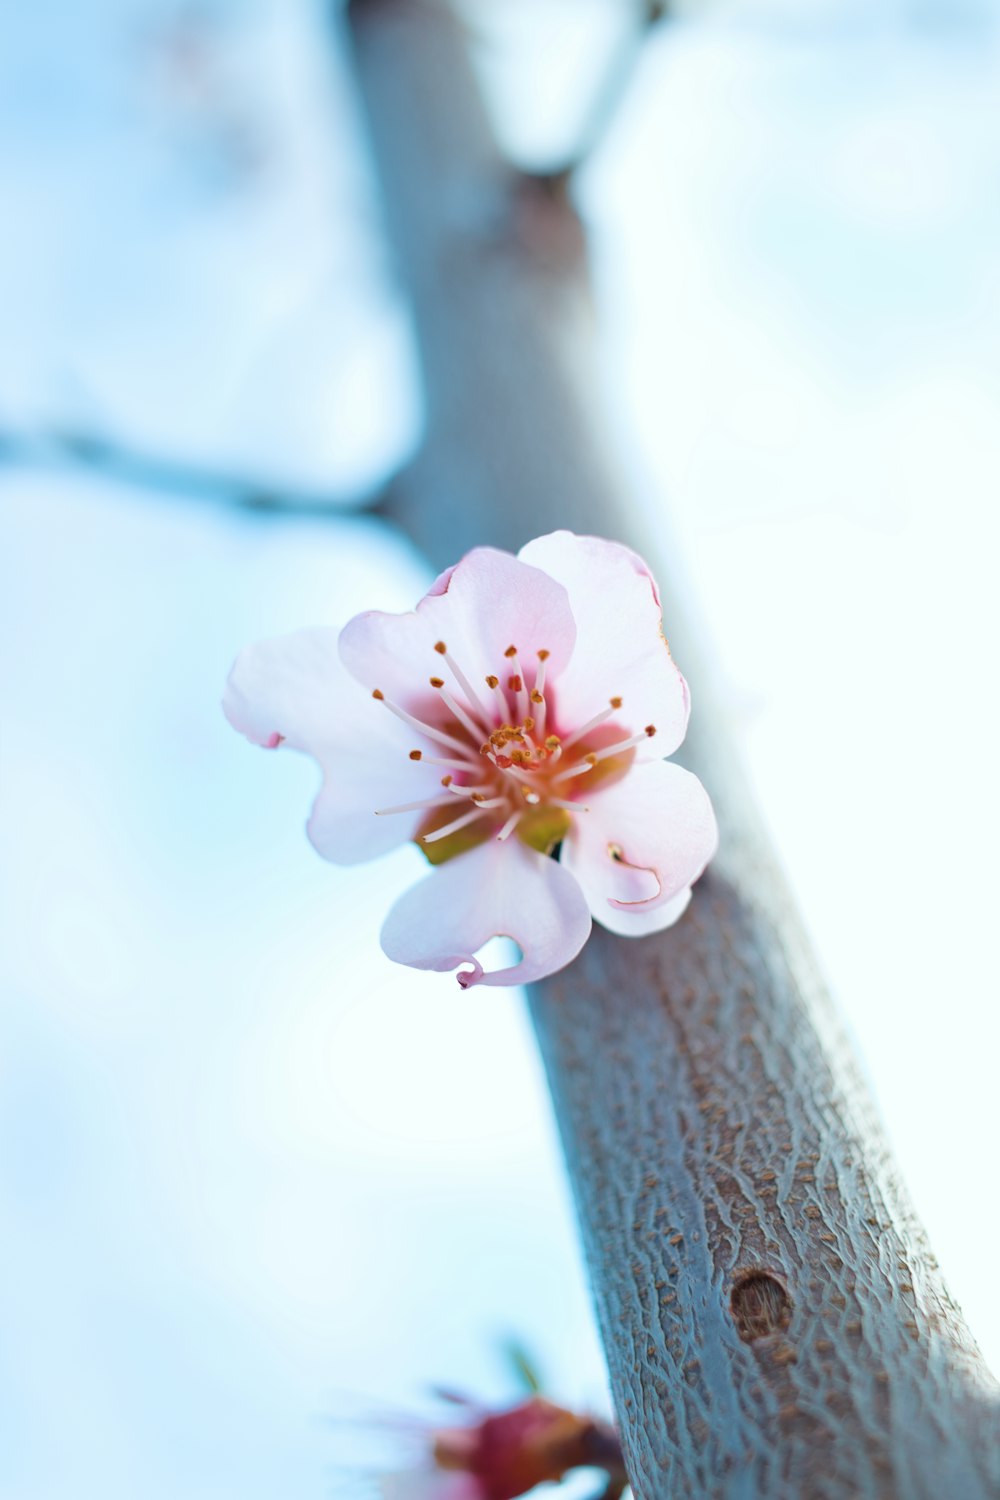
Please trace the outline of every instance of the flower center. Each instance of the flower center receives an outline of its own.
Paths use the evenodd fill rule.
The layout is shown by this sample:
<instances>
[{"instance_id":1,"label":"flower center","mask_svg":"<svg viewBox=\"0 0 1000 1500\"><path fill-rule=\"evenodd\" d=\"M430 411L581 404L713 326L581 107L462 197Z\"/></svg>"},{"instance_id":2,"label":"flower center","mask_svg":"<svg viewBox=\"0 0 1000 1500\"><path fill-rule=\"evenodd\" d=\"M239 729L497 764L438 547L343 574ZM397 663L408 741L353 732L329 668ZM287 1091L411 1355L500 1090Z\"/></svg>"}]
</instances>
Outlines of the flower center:
<instances>
[{"instance_id":1,"label":"flower center","mask_svg":"<svg viewBox=\"0 0 1000 1500\"><path fill-rule=\"evenodd\" d=\"M515 833L528 845L548 855L571 829L573 817L590 811L583 799L597 784L622 776L631 763L635 747L657 732L652 724L630 736L612 722L624 702L618 695L583 725L573 728L560 724L552 685L547 683L548 650L537 650L530 688L515 645L506 648L502 672L485 675L486 694L474 687L442 640L433 647L450 679L435 674L428 678L434 697L418 716L388 699L378 687L372 696L420 735L426 744L409 752L410 761L442 767L441 794L377 811L378 816L425 810L426 814L414 839L432 863L440 863L492 837L502 843Z\"/></svg>"}]
</instances>

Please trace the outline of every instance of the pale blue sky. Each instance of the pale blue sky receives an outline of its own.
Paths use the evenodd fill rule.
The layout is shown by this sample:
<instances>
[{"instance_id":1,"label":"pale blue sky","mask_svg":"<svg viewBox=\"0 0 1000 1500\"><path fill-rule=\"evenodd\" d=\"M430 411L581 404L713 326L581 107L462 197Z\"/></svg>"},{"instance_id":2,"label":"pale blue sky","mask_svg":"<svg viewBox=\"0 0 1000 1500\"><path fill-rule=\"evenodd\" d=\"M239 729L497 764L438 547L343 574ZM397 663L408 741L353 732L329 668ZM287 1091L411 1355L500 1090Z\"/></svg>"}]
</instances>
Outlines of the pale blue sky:
<instances>
[{"instance_id":1,"label":"pale blue sky","mask_svg":"<svg viewBox=\"0 0 1000 1500\"><path fill-rule=\"evenodd\" d=\"M301 831L315 778L305 760L257 755L224 725L217 703L232 655L248 639L377 607L408 607L428 578L421 561L373 521L265 518L84 476L53 460L0 471L0 591L8 646L2 662L3 945L0 949L0 1474L1 1500L279 1500L327 1495L349 1446L330 1419L363 1402L405 1405L433 1380L511 1395L497 1340L512 1329L534 1341L559 1398L600 1402L602 1379L556 1143L518 995L462 995L451 978L397 970L378 951L380 916L414 871L415 853L345 873L317 859ZM806 20L760 2L702 7L651 46L629 98L580 186L595 240L607 395L638 490L680 550L722 670L756 787L946 1271L995 1365L1000 1363L988 1180L995 1134L995 673L1000 295L996 7L966 5L961 28L932 28L927 4L815 5ZM341 66L317 0L173 6L158 0L68 6L48 0L0 21L0 305L0 431L82 426L185 458L354 495L408 451L420 420L404 313L392 298ZM620 11L609 4L546 8L545 57L567 59L564 76L525 71L533 36L512 0L502 30L481 24L479 59L512 148L540 160L564 148Z\"/></svg>"}]
</instances>

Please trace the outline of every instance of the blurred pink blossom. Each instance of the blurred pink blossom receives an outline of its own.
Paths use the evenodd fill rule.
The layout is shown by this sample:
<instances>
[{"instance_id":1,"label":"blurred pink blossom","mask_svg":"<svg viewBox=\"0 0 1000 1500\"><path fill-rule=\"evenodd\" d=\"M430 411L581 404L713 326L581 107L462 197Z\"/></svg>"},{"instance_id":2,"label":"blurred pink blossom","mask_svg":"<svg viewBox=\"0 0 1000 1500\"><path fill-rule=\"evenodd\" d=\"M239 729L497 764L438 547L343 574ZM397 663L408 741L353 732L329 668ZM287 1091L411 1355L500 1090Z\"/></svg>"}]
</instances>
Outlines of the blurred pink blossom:
<instances>
[{"instance_id":1,"label":"blurred pink blossom","mask_svg":"<svg viewBox=\"0 0 1000 1500\"><path fill-rule=\"evenodd\" d=\"M571 1470L584 1466L604 1469L612 1478L611 1493L618 1493L624 1480L620 1448L615 1433L609 1426L560 1407L537 1395L512 1408L501 1412L476 1411L476 1419L464 1426L427 1431L427 1452L421 1466L381 1477L379 1484L384 1500L516 1500L540 1483L557 1482Z\"/></svg>"},{"instance_id":2,"label":"blurred pink blossom","mask_svg":"<svg viewBox=\"0 0 1000 1500\"><path fill-rule=\"evenodd\" d=\"M594 919L618 934L639 937L675 923L718 841L711 801L695 776L664 760L684 739L690 695L666 645L656 584L642 559L621 544L562 531L529 542L517 556L477 547L438 579L414 611L402 614L362 613L340 630L319 627L251 646L239 656L229 679L223 707L231 723L257 745L305 750L319 761L324 780L307 827L315 848L334 863L357 864L412 839L437 868L398 900L383 925L382 945L389 958L421 969L454 970L461 985L527 983L564 967L583 947ZM523 956L511 967L486 973L475 956L491 936L513 937Z\"/></svg>"}]
</instances>

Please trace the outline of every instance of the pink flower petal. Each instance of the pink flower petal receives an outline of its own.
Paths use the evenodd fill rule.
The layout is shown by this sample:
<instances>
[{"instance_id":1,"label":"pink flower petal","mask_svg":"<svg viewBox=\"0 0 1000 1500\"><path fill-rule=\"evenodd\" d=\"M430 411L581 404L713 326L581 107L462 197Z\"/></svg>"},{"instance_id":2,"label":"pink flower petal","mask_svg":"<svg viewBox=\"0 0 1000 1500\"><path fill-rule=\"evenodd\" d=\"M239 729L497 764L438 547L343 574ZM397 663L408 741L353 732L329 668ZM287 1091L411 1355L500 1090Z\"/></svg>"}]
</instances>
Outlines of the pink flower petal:
<instances>
[{"instance_id":1,"label":"pink flower petal","mask_svg":"<svg viewBox=\"0 0 1000 1500\"><path fill-rule=\"evenodd\" d=\"M439 773L431 766L411 761L408 755L416 736L360 688L341 663L337 647L338 631L318 628L258 643L243 650L230 675L222 705L229 721L254 743L271 749L283 745L311 754L319 761L325 777L309 821L308 834L319 853L336 864L352 864L371 859L413 838L423 816L420 812L377 816L375 810L416 801L440 791Z\"/></svg>"},{"instance_id":2,"label":"pink flower petal","mask_svg":"<svg viewBox=\"0 0 1000 1500\"><path fill-rule=\"evenodd\" d=\"M501 674L505 663L504 653L510 645L516 645L522 665L533 673L538 649L549 651L548 672L553 674L562 670L573 652L577 627L565 588L545 572L495 548L481 547L471 550L450 572L442 575L417 609L434 631L435 639L444 639L456 660L477 687L487 673Z\"/></svg>"},{"instance_id":3,"label":"pink flower petal","mask_svg":"<svg viewBox=\"0 0 1000 1500\"><path fill-rule=\"evenodd\" d=\"M606 706L610 697L621 696L624 705L616 719L636 734L648 724L655 725L657 733L639 753L642 758L669 756L684 739L689 711L688 687L670 655L662 630L661 608L655 582L642 560L632 550L612 541L560 531L534 540L521 549L520 559L544 570L566 587L577 626L576 646L568 667L554 681L560 723L565 729L587 721Z\"/></svg>"},{"instance_id":4,"label":"pink flower petal","mask_svg":"<svg viewBox=\"0 0 1000 1500\"><path fill-rule=\"evenodd\" d=\"M392 756L371 754L335 753L322 760L323 782L312 808L306 831L318 853L337 865L354 865L373 859L414 838L427 812L381 813L377 810L403 805L434 795L442 790L435 770L411 763L401 743Z\"/></svg>"},{"instance_id":5,"label":"pink flower petal","mask_svg":"<svg viewBox=\"0 0 1000 1500\"><path fill-rule=\"evenodd\" d=\"M649 935L665 930L676 923L690 904L692 892L689 886L670 900L647 909L627 910L607 908L607 916L603 915L598 919L603 927L619 936L631 938Z\"/></svg>"},{"instance_id":6,"label":"pink flower petal","mask_svg":"<svg viewBox=\"0 0 1000 1500\"><path fill-rule=\"evenodd\" d=\"M379 611L369 611L353 617L340 633L339 648L341 661L354 680L370 694L377 689L395 703L419 716L434 695L428 680L439 672L441 659L434 650L436 638L427 622L415 611L396 614Z\"/></svg>"},{"instance_id":7,"label":"pink flower petal","mask_svg":"<svg viewBox=\"0 0 1000 1500\"><path fill-rule=\"evenodd\" d=\"M575 640L574 621L565 589L547 575L504 552L490 548L476 548L437 580L415 611L397 615L371 611L353 618L340 635L340 653L347 670L369 691L377 688L409 710L428 697L430 676L449 676L433 646L440 640L485 703L490 699L483 679L512 669L504 654L511 644L517 647L522 665L534 669L538 649L550 651L549 673L567 663Z\"/></svg>"},{"instance_id":8,"label":"pink flower petal","mask_svg":"<svg viewBox=\"0 0 1000 1500\"><path fill-rule=\"evenodd\" d=\"M458 974L460 984L514 985L529 982L561 969L581 950L592 925L584 896L575 879L558 862L528 849L514 836L501 845L494 840L443 865L402 896L390 912L381 933L382 949L394 961L423 969L446 971L468 964L472 971ZM496 934L510 936L524 954L519 964L487 974L473 955Z\"/></svg>"},{"instance_id":9,"label":"pink flower petal","mask_svg":"<svg viewBox=\"0 0 1000 1500\"><path fill-rule=\"evenodd\" d=\"M271 749L284 742L290 747L318 754L342 737L350 714L354 713L358 690L339 662L336 629L319 627L252 644L240 653L231 671L223 699L223 709L230 723L254 743ZM350 709L345 701L345 693L350 694Z\"/></svg>"},{"instance_id":10,"label":"pink flower petal","mask_svg":"<svg viewBox=\"0 0 1000 1500\"><path fill-rule=\"evenodd\" d=\"M592 797L589 812L578 815L562 846L561 861L580 883L594 918L611 931L628 936L659 930L677 920L686 906L690 885L699 877L717 847L717 828L709 797L696 777L672 763L659 762L635 767L628 776Z\"/></svg>"}]
</instances>

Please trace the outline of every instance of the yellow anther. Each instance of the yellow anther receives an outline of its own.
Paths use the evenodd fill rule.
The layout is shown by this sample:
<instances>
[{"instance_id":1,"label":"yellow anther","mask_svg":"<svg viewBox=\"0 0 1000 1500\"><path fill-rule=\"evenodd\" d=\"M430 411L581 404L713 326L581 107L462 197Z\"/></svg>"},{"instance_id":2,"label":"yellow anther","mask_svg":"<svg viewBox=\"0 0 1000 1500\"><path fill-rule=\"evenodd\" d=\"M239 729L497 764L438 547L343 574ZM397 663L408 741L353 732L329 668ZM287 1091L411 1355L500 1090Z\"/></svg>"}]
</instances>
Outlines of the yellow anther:
<instances>
[{"instance_id":1,"label":"yellow anther","mask_svg":"<svg viewBox=\"0 0 1000 1500\"><path fill-rule=\"evenodd\" d=\"M431 677L429 680L431 686L437 689L443 688L444 684L443 678L435 677Z\"/></svg>"},{"instance_id":2,"label":"yellow anther","mask_svg":"<svg viewBox=\"0 0 1000 1500\"><path fill-rule=\"evenodd\" d=\"M487 676L485 680L488 687L495 690L499 685L499 678L491 674Z\"/></svg>"},{"instance_id":3,"label":"yellow anther","mask_svg":"<svg viewBox=\"0 0 1000 1500\"><path fill-rule=\"evenodd\" d=\"M620 696L610 698L610 706L614 709L621 709L623 700Z\"/></svg>"},{"instance_id":4,"label":"yellow anther","mask_svg":"<svg viewBox=\"0 0 1000 1500\"><path fill-rule=\"evenodd\" d=\"M515 645L510 645L504 653L507 658L515 657L517 653L517 649Z\"/></svg>"},{"instance_id":5,"label":"yellow anther","mask_svg":"<svg viewBox=\"0 0 1000 1500\"><path fill-rule=\"evenodd\" d=\"M439 641L435 643L434 649L438 654L445 655L448 650L444 641Z\"/></svg>"},{"instance_id":6,"label":"yellow anther","mask_svg":"<svg viewBox=\"0 0 1000 1500\"><path fill-rule=\"evenodd\" d=\"M372 697L377 700L382 701L384 700L384 693L379 689L377 688L372 691Z\"/></svg>"}]
</instances>

